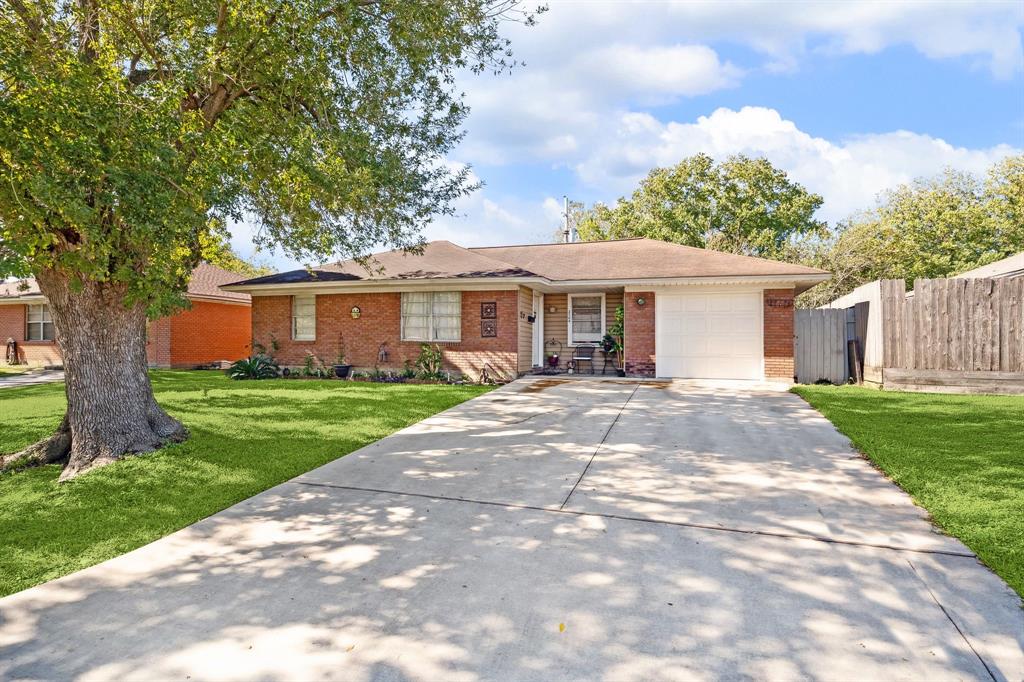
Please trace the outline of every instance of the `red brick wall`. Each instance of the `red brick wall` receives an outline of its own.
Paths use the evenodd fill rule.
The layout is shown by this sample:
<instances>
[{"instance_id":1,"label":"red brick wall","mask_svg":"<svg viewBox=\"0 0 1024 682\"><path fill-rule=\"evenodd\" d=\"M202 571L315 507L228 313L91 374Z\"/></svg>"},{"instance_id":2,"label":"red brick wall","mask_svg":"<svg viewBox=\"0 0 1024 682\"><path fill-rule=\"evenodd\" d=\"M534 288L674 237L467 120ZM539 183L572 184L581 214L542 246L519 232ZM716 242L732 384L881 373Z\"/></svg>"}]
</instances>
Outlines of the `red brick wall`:
<instances>
[{"instance_id":1,"label":"red brick wall","mask_svg":"<svg viewBox=\"0 0 1024 682\"><path fill-rule=\"evenodd\" d=\"M655 376L655 292L627 292L624 297L624 349L626 374L632 376ZM645 303L642 307L637 304L637 298L643 298Z\"/></svg>"},{"instance_id":2,"label":"red brick wall","mask_svg":"<svg viewBox=\"0 0 1024 682\"><path fill-rule=\"evenodd\" d=\"M206 301L193 301L190 309L182 311L170 317L170 366L175 367L189 368L221 360L234 361L249 355L251 346L252 312L250 306Z\"/></svg>"},{"instance_id":3,"label":"red brick wall","mask_svg":"<svg viewBox=\"0 0 1024 682\"><path fill-rule=\"evenodd\" d=\"M25 333L25 324L26 306L22 305L0 305L0 342L6 343L8 338L12 338L20 344L24 341Z\"/></svg>"},{"instance_id":4,"label":"red brick wall","mask_svg":"<svg viewBox=\"0 0 1024 682\"><path fill-rule=\"evenodd\" d=\"M343 337L347 362L360 370L372 369L377 364L380 343L387 343L388 361L379 365L381 369L401 370L406 359L414 363L420 352L420 342L403 342L400 338L400 293L378 293L326 294L316 297L316 341L296 341L291 339L292 296L261 296L253 298L252 319L252 341L270 348L272 336L278 343L277 359L284 366L301 367L308 352L312 353L329 366L334 363ZM518 291L463 291L462 296L462 342L441 344L445 367L477 378L486 363L510 378L517 374ZM490 301L497 302L497 337L481 338L480 303ZM360 307L360 319L351 318L352 307Z\"/></svg>"},{"instance_id":5,"label":"red brick wall","mask_svg":"<svg viewBox=\"0 0 1024 682\"><path fill-rule=\"evenodd\" d=\"M147 333L147 360L150 366L168 368L171 364L171 325L169 316L149 322Z\"/></svg>"},{"instance_id":6,"label":"red brick wall","mask_svg":"<svg viewBox=\"0 0 1024 682\"><path fill-rule=\"evenodd\" d=\"M0 362L5 362L6 342L8 338L12 338L18 343L20 363L36 366L45 365L61 365L61 357L59 349L56 343L51 341L25 341L27 307L23 305L0 305Z\"/></svg>"},{"instance_id":7,"label":"red brick wall","mask_svg":"<svg viewBox=\"0 0 1024 682\"><path fill-rule=\"evenodd\" d=\"M768 289L763 291L764 321L764 357L766 378L772 378L790 381L794 380L794 289Z\"/></svg>"}]
</instances>

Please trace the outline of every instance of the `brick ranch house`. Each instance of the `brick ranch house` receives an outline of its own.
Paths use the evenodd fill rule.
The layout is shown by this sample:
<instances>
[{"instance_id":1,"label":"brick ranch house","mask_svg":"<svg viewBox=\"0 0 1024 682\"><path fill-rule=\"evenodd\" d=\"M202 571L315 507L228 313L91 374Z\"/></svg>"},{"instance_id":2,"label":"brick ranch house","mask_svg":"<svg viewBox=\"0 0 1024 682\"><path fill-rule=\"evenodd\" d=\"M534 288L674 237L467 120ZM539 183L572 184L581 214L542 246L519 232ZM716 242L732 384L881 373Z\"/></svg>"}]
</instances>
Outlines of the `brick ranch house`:
<instances>
[{"instance_id":1,"label":"brick ranch house","mask_svg":"<svg viewBox=\"0 0 1024 682\"><path fill-rule=\"evenodd\" d=\"M220 290L219 286L238 280L238 274L204 263L193 271L187 292L190 308L151 322L148 330L147 353L150 366L165 368L192 368L222 360L235 360L248 356L251 346L251 303L248 294ZM55 341L54 329L44 297L32 278L13 282L0 282L0 344L12 340L17 343L19 363L35 366L56 366L62 364L60 351Z\"/></svg>"},{"instance_id":2,"label":"brick ranch house","mask_svg":"<svg viewBox=\"0 0 1024 682\"><path fill-rule=\"evenodd\" d=\"M793 296L828 278L822 270L768 260L700 249L648 239L478 248L464 248L447 241L429 242L418 256L395 250L370 257L369 269L353 260L247 280L221 288L252 295L252 341L262 345L278 344L277 358L284 366L301 366L308 353L331 365L341 349L355 368L401 369L406 361L415 361L424 341L440 345L446 367L476 377L486 368L509 379L545 364L549 354L557 353L563 369L578 344L599 344L620 306L624 307L624 364L628 376L793 380ZM602 370L601 353L596 353L596 369Z\"/></svg>"}]
</instances>

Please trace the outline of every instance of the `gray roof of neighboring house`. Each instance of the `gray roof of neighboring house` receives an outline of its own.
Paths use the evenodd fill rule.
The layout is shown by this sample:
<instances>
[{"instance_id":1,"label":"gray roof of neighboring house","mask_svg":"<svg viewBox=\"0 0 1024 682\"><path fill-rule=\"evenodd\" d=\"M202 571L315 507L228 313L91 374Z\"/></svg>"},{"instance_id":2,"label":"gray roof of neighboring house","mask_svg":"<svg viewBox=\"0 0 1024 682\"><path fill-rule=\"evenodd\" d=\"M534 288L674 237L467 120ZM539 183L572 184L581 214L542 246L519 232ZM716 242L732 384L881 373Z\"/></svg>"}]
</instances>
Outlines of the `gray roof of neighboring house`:
<instances>
[{"instance_id":1,"label":"gray roof of neighboring house","mask_svg":"<svg viewBox=\"0 0 1024 682\"><path fill-rule=\"evenodd\" d=\"M224 291L220 286L238 280L239 274L206 263L202 263L193 270L186 295L192 297L235 302L250 302L251 298L247 293ZM0 300L7 299L37 299L42 295L34 278L26 278L20 280L8 282L0 282Z\"/></svg>"},{"instance_id":2,"label":"gray roof of neighboring house","mask_svg":"<svg viewBox=\"0 0 1024 682\"><path fill-rule=\"evenodd\" d=\"M393 280L481 278L490 277L528 277L536 274L508 263L481 255L447 241L428 242L419 254L397 250L375 254L369 258L365 265L353 260L319 266L311 270L302 269L245 280L243 284L286 284L308 282L376 281Z\"/></svg>"},{"instance_id":3,"label":"gray roof of neighboring house","mask_svg":"<svg viewBox=\"0 0 1024 682\"><path fill-rule=\"evenodd\" d=\"M495 247L464 248L447 241L429 242L418 255L399 250L375 254L367 259L367 265L352 260L246 280L232 286L270 285L311 283L437 279L534 277L556 282L595 280L637 280L648 279L738 277L818 277L829 274L819 269L764 259L702 249L654 240L636 239Z\"/></svg>"},{"instance_id":4,"label":"gray roof of neighboring house","mask_svg":"<svg viewBox=\"0 0 1024 682\"><path fill-rule=\"evenodd\" d=\"M969 271L956 275L955 278L1007 278L1024 276L1024 251L1015 255L1009 257Z\"/></svg>"}]
</instances>

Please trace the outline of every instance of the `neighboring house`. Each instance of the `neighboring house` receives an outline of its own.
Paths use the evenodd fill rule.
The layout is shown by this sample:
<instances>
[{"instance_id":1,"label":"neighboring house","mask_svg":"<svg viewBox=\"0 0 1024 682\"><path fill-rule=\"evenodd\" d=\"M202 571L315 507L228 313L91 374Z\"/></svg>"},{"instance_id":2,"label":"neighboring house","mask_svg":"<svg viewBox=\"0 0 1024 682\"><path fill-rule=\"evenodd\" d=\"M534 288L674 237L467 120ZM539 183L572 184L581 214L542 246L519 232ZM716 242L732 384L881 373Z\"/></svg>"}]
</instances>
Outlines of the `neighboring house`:
<instances>
[{"instance_id":1,"label":"neighboring house","mask_svg":"<svg viewBox=\"0 0 1024 682\"><path fill-rule=\"evenodd\" d=\"M995 279L1008 278L1024 277L1024 252L1022 252L1001 260L960 274L954 277L958 279L973 278L991 278Z\"/></svg>"},{"instance_id":2,"label":"neighboring house","mask_svg":"<svg viewBox=\"0 0 1024 682\"><path fill-rule=\"evenodd\" d=\"M221 288L253 295L253 344L277 345L277 358L283 365L300 366L309 353L331 365L341 351L355 367L399 369L416 358L424 341L441 346L446 366L476 377L488 366L493 372L510 378L544 364L549 353L558 353L563 368L579 344L598 344L615 319L616 308L624 306L625 371L634 376L793 380L793 297L829 277L823 270L644 239L466 249L446 241L429 242L419 256L395 250L370 257L369 269L353 261L255 278ZM601 354L596 354L596 368L602 370Z\"/></svg>"},{"instance_id":3,"label":"neighboring house","mask_svg":"<svg viewBox=\"0 0 1024 682\"><path fill-rule=\"evenodd\" d=\"M192 368L222 360L235 360L249 355L251 344L251 310L250 297L244 293L222 291L219 286L237 280L238 274L204 263L193 271L187 294L191 304L189 308L150 323L148 331L147 354L150 365L156 367ZM60 352L55 341L54 329L46 301L33 278L11 282L0 282L0 344L12 339L18 344L19 363L44 366L61 364Z\"/></svg>"}]
</instances>

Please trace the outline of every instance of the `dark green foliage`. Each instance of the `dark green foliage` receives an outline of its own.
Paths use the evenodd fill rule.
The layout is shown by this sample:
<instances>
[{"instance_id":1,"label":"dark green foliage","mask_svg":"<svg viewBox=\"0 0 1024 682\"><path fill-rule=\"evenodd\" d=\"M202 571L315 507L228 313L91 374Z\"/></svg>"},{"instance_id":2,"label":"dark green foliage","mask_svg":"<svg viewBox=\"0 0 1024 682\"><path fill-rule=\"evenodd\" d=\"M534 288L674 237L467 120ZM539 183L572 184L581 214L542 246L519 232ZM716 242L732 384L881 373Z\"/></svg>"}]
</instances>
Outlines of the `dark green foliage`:
<instances>
[{"instance_id":1,"label":"dark green foliage","mask_svg":"<svg viewBox=\"0 0 1024 682\"><path fill-rule=\"evenodd\" d=\"M227 375L232 379L239 380L251 379L255 380L276 378L279 374L280 370L278 366L271 358L261 355L256 355L249 358L242 359L234 362L227 371Z\"/></svg>"},{"instance_id":2,"label":"dark green foliage","mask_svg":"<svg viewBox=\"0 0 1024 682\"><path fill-rule=\"evenodd\" d=\"M420 353L416 362L416 368L419 377L425 379L438 379L442 378L442 352L439 346L425 343L420 346Z\"/></svg>"},{"instance_id":3,"label":"dark green foliage","mask_svg":"<svg viewBox=\"0 0 1024 682\"><path fill-rule=\"evenodd\" d=\"M508 43L498 32L505 21L533 22L533 15L511 0L339 2L335 0L199 2L191 0L81 0L75 1L0 2L0 276L53 268L87 280L127 286L129 301L144 301L154 314L183 303L184 286L191 268L204 256L240 265L219 247L227 223L244 215L258 224L258 246L277 245L298 260L364 255L376 246L416 247L422 227L474 187L467 169L442 162L460 138L468 109L453 79L460 69L501 72L513 65Z\"/></svg>"},{"instance_id":4,"label":"dark green foliage","mask_svg":"<svg viewBox=\"0 0 1024 682\"><path fill-rule=\"evenodd\" d=\"M821 196L809 192L765 159L733 156L719 163L705 154L697 154L671 167L653 169L629 198L622 197L613 207L598 203L589 210L576 210L580 237L585 240L645 237L697 247L764 257L780 257L794 238L825 234L826 225L813 216L822 203Z\"/></svg>"}]
</instances>

